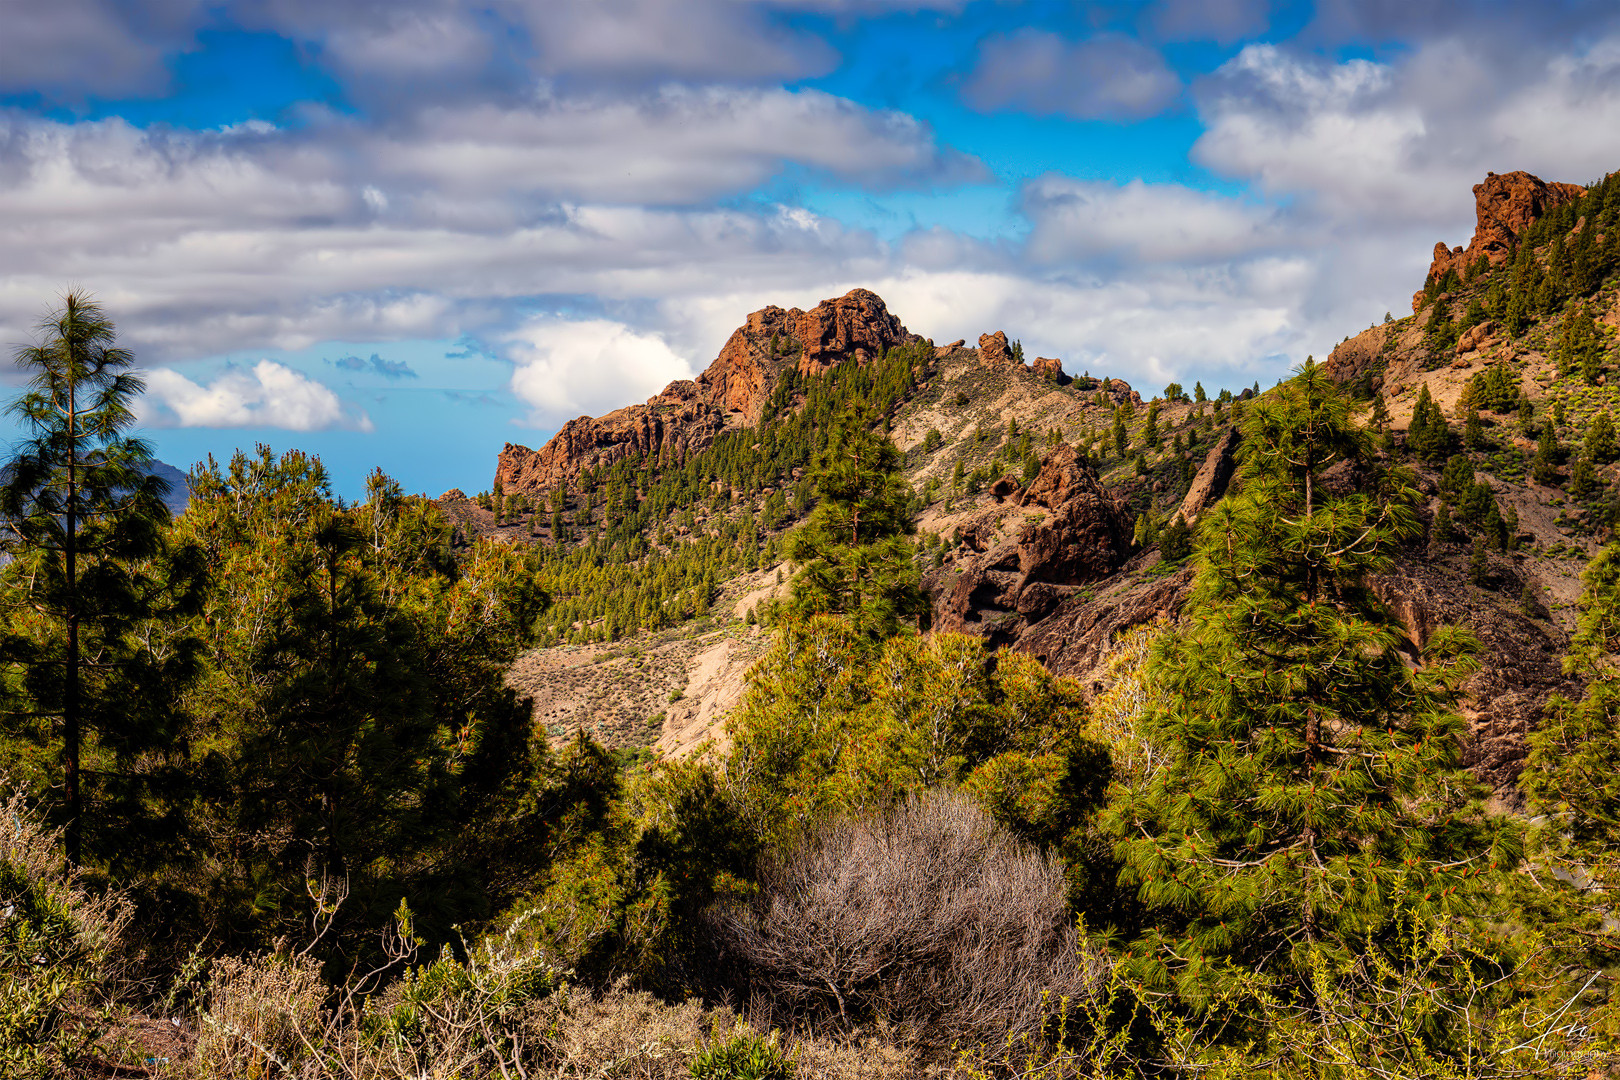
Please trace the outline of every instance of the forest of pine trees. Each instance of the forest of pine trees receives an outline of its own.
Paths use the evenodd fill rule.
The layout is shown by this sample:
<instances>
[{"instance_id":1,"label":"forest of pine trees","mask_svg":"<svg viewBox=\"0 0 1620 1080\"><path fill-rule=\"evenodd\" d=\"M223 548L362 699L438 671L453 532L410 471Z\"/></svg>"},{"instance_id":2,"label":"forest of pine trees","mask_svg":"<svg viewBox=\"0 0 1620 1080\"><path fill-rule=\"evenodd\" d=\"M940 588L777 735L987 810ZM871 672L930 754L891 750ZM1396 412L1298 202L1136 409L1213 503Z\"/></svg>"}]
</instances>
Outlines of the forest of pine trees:
<instances>
[{"instance_id":1,"label":"forest of pine trees","mask_svg":"<svg viewBox=\"0 0 1620 1080\"><path fill-rule=\"evenodd\" d=\"M1463 763L1461 682L1478 666L1481 644L1467 626L1434 627L1416 650L1373 583L1399 560L1470 544L1473 587L1490 588L1493 555L1517 544L1517 517L1482 475L1509 424L1537 442L1529 473L1594 501L1620 449L1607 411L1575 430L1494 367L1470 381L1453 425L1425 387L1402 445L1381 397L1366 412L1312 360L1271 391L1116 404L1089 385L1083 449L1133 489L1138 544L1193 579L1182 619L1138 628L1094 692L979 638L928 631L915 517L925 501L963 498L1005 468L1029 481L1060 432L980 425L947 488L913 492L887 428L931 361L923 346L801 380L789 367L758 428L733 430L684 460L626 459L545 495L492 491L494 514L531 523L524 544L466 540L441 511L376 471L358 503L338 499L318 458L262 447L194 468L187 512L171 519L131 426L139 384L103 310L74 294L18 360L32 381L14 409L30 431L0 483L7 561L0 571L0 1075L34 1078L123 1069L112 1033L154 1020L194 1033L173 1062L124 1062L151 1075L348 1077L581 1075L583 1027L685 1022L692 1035L656 1073L643 1034L594 1063L595 1075L1167 1076L1586 1077L1620 1066L1614 985L1615 657L1620 628L1620 548L1608 547L1586 570L1568 683L1530 738L1517 808L1490 796ZM626 762L584 735L550 746L504 678L512 659L533 645L611 639L704 617L726 579L785 560L794 572L723 744L691 758ZM1511 270L1471 274L1532 320L1612 273L1609 246L1567 237L1573 218L1530 236ZM1190 527L1170 504L1218 422L1242 431L1234 487ZM1601 376L1609 358L1572 307L1554 344L1569 380ZM1606 181L1577 210L1615 235L1616 193Z\"/></svg>"}]
</instances>

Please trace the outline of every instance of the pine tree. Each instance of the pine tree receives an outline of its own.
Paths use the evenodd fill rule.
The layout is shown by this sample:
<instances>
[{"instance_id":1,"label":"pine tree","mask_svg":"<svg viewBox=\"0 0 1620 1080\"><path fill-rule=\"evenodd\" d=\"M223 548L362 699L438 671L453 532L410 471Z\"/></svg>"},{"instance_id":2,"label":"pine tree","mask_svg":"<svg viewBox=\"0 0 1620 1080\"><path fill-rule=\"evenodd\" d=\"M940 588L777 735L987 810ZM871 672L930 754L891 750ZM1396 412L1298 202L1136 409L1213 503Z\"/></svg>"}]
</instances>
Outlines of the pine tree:
<instances>
[{"instance_id":1,"label":"pine tree","mask_svg":"<svg viewBox=\"0 0 1620 1080\"><path fill-rule=\"evenodd\" d=\"M1472 665L1473 639L1449 627L1430 636L1422 669L1412 672L1402 658L1400 623L1372 597L1366 578L1388 566L1396 547L1419 530L1414 490L1399 470L1376 477L1374 494L1331 495L1318 483L1324 470L1346 459L1374 468L1339 388L1310 362L1289 383L1252 405L1245 423L1240 486L1200 521L1199 563L1188 623L1159 639L1148 674L1162 704L1149 707L1138 728L1165 758L1159 771L1115 797L1106 815L1125 883L1134 886L1152 921L1132 949L1132 966L1150 987L1173 989L1194 1009L1212 1006L1221 991L1257 972L1285 997L1306 996L1312 956L1346 959L1372 946L1395 964L1401 922L1468 908L1481 889L1470 868L1491 844L1478 825L1477 788L1461 765L1453 690ZM1506 847L1495 856L1505 866L1514 858Z\"/></svg>"},{"instance_id":2,"label":"pine tree","mask_svg":"<svg viewBox=\"0 0 1620 1080\"><path fill-rule=\"evenodd\" d=\"M1620 440L1617 440L1615 428L1607 410L1600 410L1591 421L1584 439L1585 456L1597 464L1606 464L1615 460L1620 454Z\"/></svg>"},{"instance_id":3,"label":"pine tree","mask_svg":"<svg viewBox=\"0 0 1620 1080\"><path fill-rule=\"evenodd\" d=\"M1554 485L1558 477L1558 467L1562 452L1557 436L1555 423L1550 417L1542 426L1532 468L1532 477L1535 482L1544 486Z\"/></svg>"},{"instance_id":4,"label":"pine tree","mask_svg":"<svg viewBox=\"0 0 1620 1080\"><path fill-rule=\"evenodd\" d=\"M802 567L794 582L790 611L795 615L840 614L850 618L861 634L880 639L895 635L905 619L921 616L927 609L907 539L913 530L910 508L913 495L902 474L902 457L891 441L873 432L866 412L850 408L836 419L826 451L819 455L814 476L819 502L806 523L789 537L788 556Z\"/></svg>"},{"instance_id":5,"label":"pine tree","mask_svg":"<svg viewBox=\"0 0 1620 1080\"><path fill-rule=\"evenodd\" d=\"M1111 435L1115 456L1124 459L1128 445L1128 434L1124 416L1122 410L1116 409L1114 421L1112 426Z\"/></svg>"},{"instance_id":6,"label":"pine tree","mask_svg":"<svg viewBox=\"0 0 1620 1080\"><path fill-rule=\"evenodd\" d=\"M1485 441L1483 423L1476 407L1471 406L1466 410L1463 434L1463 442L1465 447L1470 450L1478 450L1484 447Z\"/></svg>"},{"instance_id":7,"label":"pine tree","mask_svg":"<svg viewBox=\"0 0 1620 1080\"><path fill-rule=\"evenodd\" d=\"M1613 892L1620 887L1620 663L1620 545L1610 543L1583 571L1578 623L1563 665L1565 674L1579 677L1587 686L1577 701L1558 693L1548 702L1543 719L1526 738L1528 753L1519 784L1533 813L1542 819L1529 838L1533 859L1554 871L1536 876L1540 889L1548 891L1541 926L1555 928L1577 952L1591 954L1597 964L1611 964L1620 953L1620 942L1605 926L1613 917Z\"/></svg>"},{"instance_id":8,"label":"pine tree","mask_svg":"<svg viewBox=\"0 0 1620 1080\"><path fill-rule=\"evenodd\" d=\"M168 484L150 473L150 444L126 434L134 421L132 402L143 388L131 353L115 345L116 329L99 304L83 292L69 292L39 326L40 342L17 350L15 363L29 376L28 388L8 410L31 435L0 475L0 520L4 551L14 559L4 570L7 624L0 640L0 661L17 676L18 708L6 710L7 726L39 752L57 748L49 786L60 792L66 858L76 867L85 854L87 803L102 803L104 821L150 809L139 786L152 775L132 768L133 760L172 737L175 697L193 654L183 638L160 645L138 632L154 618L179 615L196 599L183 566L172 565L164 531L170 516L162 500ZM87 773L96 778L97 790L88 790Z\"/></svg>"},{"instance_id":9,"label":"pine tree","mask_svg":"<svg viewBox=\"0 0 1620 1080\"><path fill-rule=\"evenodd\" d=\"M1420 393L1408 431L1407 444L1409 449L1420 458L1432 464L1437 464L1449 455L1451 443L1451 432L1443 413L1433 400L1426 383Z\"/></svg>"},{"instance_id":10,"label":"pine tree","mask_svg":"<svg viewBox=\"0 0 1620 1080\"><path fill-rule=\"evenodd\" d=\"M1159 405L1155 403L1149 406L1144 423L1141 435L1142 445L1149 449L1156 450L1162 445L1158 422L1160 413Z\"/></svg>"}]
</instances>

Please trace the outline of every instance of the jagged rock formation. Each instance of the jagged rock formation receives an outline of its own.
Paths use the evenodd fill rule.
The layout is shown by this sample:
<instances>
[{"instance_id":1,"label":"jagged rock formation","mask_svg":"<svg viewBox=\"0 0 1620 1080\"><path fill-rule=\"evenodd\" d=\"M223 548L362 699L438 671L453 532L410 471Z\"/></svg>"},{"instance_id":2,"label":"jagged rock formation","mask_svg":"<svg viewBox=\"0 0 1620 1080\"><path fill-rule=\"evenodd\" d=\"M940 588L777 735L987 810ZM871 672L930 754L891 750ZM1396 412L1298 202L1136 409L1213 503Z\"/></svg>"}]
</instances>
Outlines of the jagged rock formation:
<instances>
[{"instance_id":1,"label":"jagged rock formation","mask_svg":"<svg viewBox=\"0 0 1620 1080\"><path fill-rule=\"evenodd\" d=\"M952 567L929 575L925 585L935 597L935 625L942 630L982 634L996 644L1007 644L1083 584L1100 579L1116 569L1130 549L1133 519L1123 498L1105 489L1077 449L1063 444L1045 454L1039 473L1019 499L1004 491L1005 503L962 529L963 544L973 553ZM1000 535L1009 508L1046 511L1025 521L1011 537Z\"/></svg>"},{"instance_id":2,"label":"jagged rock formation","mask_svg":"<svg viewBox=\"0 0 1620 1080\"><path fill-rule=\"evenodd\" d=\"M1209 452L1204 462L1194 477L1177 513L1188 526L1194 525L1200 516L1223 497L1236 467L1235 453L1240 440L1239 430L1231 426Z\"/></svg>"},{"instance_id":3,"label":"jagged rock formation","mask_svg":"<svg viewBox=\"0 0 1620 1080\"><path fill-rule=\"evenodd\" d=\"M571 483L586 469L608 466L630 456L651 455L680 460L709 446L726 427L757 424L782 372L793 366L802 375L819 374L848 359L862 364L881 355L885 349L918 340L888 311L881 297L865 289L855 289L841 297L825 300L809 312L772 306L753 313L730 337L713 363L695 380L677 380L642 405L631 405L598 418L580 417L570 421L539 451L508 442L499 455L495 480L508 493L538 493Z\"/></svg>"},{"instance_id":4,"label":"jagged rock formation","mask_svg":"<svg viewBox=\"0 0 1620 1080\"><path fill-rule=\"evenodd\" d=\"M1488 173L1484 181L1473 188L1476 199L1476 230L1467 248L1448 248L1443 241L1436 244L1428 279L1437 281L1449 271L1455 271L1461 278L1483 255L1492 266L1506 263L1513 255L1519 236L1547 211L1581 197L1586 189L1578 184L1548 183L1526 172L1517 171L1504 174ZM1423 305L1423 294L1421 290L1413 298L1414 313Z\"/></svg>"}]
</instances>

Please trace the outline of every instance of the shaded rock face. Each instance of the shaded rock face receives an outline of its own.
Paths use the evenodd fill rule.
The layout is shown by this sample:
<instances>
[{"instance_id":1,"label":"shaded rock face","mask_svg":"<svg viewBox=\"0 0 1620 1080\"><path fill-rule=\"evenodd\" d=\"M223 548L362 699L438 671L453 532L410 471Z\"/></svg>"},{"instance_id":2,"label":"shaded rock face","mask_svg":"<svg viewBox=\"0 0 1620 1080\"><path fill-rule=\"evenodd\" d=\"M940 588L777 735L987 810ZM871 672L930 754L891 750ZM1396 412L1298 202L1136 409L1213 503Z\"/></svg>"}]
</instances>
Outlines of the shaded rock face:
<instances>
[{"instance_id":1,"label":"shaded rock face","mask_svg":"<svg viewBox=\"0 0 1620 1080\"><path fill-rule=\"evenodd\" d=\"M1192 590L1194 571L1190 564L1170 575L1145 578L1125 574L1104 586L1096 598L1069 597L1021 634L1012 648L1033 657L1054 674L1078 679L1089 695L1103 690L1101 679L1111 657L1112 644L1119 633L1162 617L1175 621ZM1157 555L1150 555L1133 567L1157 561Z\"/></svg>"},{"instance_id":2,"label":"shaded rock face","mask_svg":"<svg viewBox=\"0 0 1620 1080\"><path fill-rule=\"evenodd\" d=\"M1079 590L1080 585L1112 574L1130 550L1133 522L1125 501L1103 487L1077 450L1064 444L1046 454L1040 472L1022 496L982 516L961 530L966 556L953 566L931 573L925 583L935 600L935 626L943 630L984 635L996 646L1013 641L1027 627ZM1013 535L998 539L997 533L1014 502L1021 509L1048 511L1024 522Z\"/></svg>"},{"instance_id":3,"label":"shaded rock face","mask_svg":"<svg viewBox=\"0 0 1620 1080\"><path fill-rule=\"evenodd\" d=\"M1187 525L1192 526L1204 512L1224 496L1236 468L1235 454L1240 441L1240 435L1237 427L1230 427L1223 436L1212 448L1195 476L1177 513Z\"/></svg>"},{"instance_id":4,"label":"shaded rock face","mask_svg":"<svg viewBox=\"0 0 1620 1080\"><path fill-rule=\"evenodd\" d=\"M862 364L881 355L885 349L918 340L889 312L881 298L868 290L858 288L841 297L825 300L810 312L771 306L755 312L730 337L715 360L696 380L677 380L642 405L631 405L598 418L580 417L568 422L540 450L508 443L499 455L495 479L507 493L537 493L573 483L581 472L639 455L661 455L681 460L708 447L726 427L757 425L782 372L793 366L804 375L819 374L848 359Z\"/></svg>"},{"instance_id":5,"label":"shaded rock face","mask_svg":"<svg viewBox=\"0 0 1620 1080\"><path fill-rule=\"evenodd\" d=\"M1548 211L1583 196L1586 189L1578 184L1547 183L1527 172L1516 171L1500 175L1488 172L1486 180L1472 188L1476 198L1476 230L1467 248L1448 248L1444 242L1436 243L1429 278L1436 281L1451 269L1461 276L1483 255L1494 267L1511 259L1519 238L1530 225ZM1414 313L1422 306L1422 292L1414 295Z\"/></svg>"},{"instance_id":6,"label":"shaded rock face","mask_svg":"<svg viewBox=\"0 0 1620 1080\"><path fill-rule=\"evenodd\" d=\"M1464 761L1476 775L1510 803L1517 803L1516 783L1526 755L1525 735L1538 725L1548 699L1554 692L1576 697L1582 692L1578 681L1562 674L1562 658L1568 639L1554 627L1500 603L1493 603L1475 588L1459 586L1455 572L1449 574L1420 558L1408 557L1370 582L1373 592L1404 627L1415 661L1435 630L1447 625L1469 626L1480 640L1479 670L1465 682L1462 713L1469 726L1464 742ZM1517 593L1523 582L1507 581L1498 590L1505 595Z\"/></svg>"}]
</instances>

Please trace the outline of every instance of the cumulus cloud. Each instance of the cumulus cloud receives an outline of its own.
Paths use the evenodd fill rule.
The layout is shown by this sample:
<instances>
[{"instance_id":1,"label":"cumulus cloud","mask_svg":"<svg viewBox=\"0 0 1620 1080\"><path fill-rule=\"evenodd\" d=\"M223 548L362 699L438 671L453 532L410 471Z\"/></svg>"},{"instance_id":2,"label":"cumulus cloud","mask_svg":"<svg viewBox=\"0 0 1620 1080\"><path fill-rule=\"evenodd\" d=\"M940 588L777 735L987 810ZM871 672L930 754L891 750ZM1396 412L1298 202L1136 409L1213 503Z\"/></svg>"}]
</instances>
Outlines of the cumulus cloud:
<instances>
[{"instance_id":1,"label":"cumulus cloud","mask_svg":"<svg viewBox=\"0 0 1620 1080\"><path fill-rule=\"evenodd\" d=\"M136 5L113 0L53 0L49 3L7 4L0 39L0 90L34 92L78 102L93 94L109 95L160 90L166 83L165 57L188 44L203 15L203 5L195 0L154 0Z\"/></svg>"},{"instance_id":2,"label":"cumulus cloud","mask_svg":"<svg viewBox=\"0 0 1620 1080\"><path fill-rule=\"evenodd\" d=\"M661 337L641 332L609 319L534 319L505 338L506 353L516 366L510 385L517 397L532 407L536 424L554 423L579 414L599 414L655 394L673 380L692 378L693 367L671 349Z\"/></svg>"},{"instance_id":3,"label":"cumulus cloud","mask_svg":"<svg viewBox=\"0 0 1620 1080\"><path fill-rule=\"evenodd\" d=\"M1355 59L1337 63L1267 45L1249 45L1196 91L1207 130L1194 146L1194 158L1221 173L1254 181L1269 194L1306 196L1331 214L1379 221L1385 229L1424 222L1466 229L1472 214L1470 187L1490 171L1525 169L1547 178L1586 182L1620 163L1620 101L1620 38L1607 38L1572 53L1523 55L1511 61L1489 48L1452 39L1424 45L1395 64ZM1500 75L1506 64L1525 68L1518 78L1504 80Z\"/></svg>"},{"instance_id":4,"label":"cumulus cloud","mask_svg":"<svg viewBox=\"0 0 1620 1080\"><path fill-rule=\"evenodd\" d=\"M963 98L971 107L985 112L1009 109L1082 118L1137 119L1162 112L1178 98L1182 83L1158 52L1132 37L1104 33L1075 44L1047 31L1027 29L1008 35L995 35L982 42L976 65L963 90Z\"/></svg>"},{"instance_id":5,"label":"cumulus cloud","mask_svg":"<svg viewBox=\"0 0 1620 1080\"><path fill-rule=\"evenodd\" d=\"M635 98L549 97L527 106L484 105L427 109L410 127L362 139L362 150L380 172L438 201L501 198L517 195L661 205L687 205L757 186L791 163L844 180L877 187L981 180L988 175L978 161L939 146L926 126L905 113L869 109L819 91L667 88Z\"/></svg>"},{"instance_id":6,"label":"cumulus cloud","mask_svg":"<svg viewBox=\"0 0 1620 1080\"><path fill-rule=\"evenodd\" d=\"M290 367L268 360L261 360L249 370L229 369L204 386L171 369L157 369L147 374L147 392L140 401L143 422L160 427L248 428L269 427L304 432L338 429L372 430L372 423L363 412L349 412L333 391Z\"/></svg>"}]
</instances>

